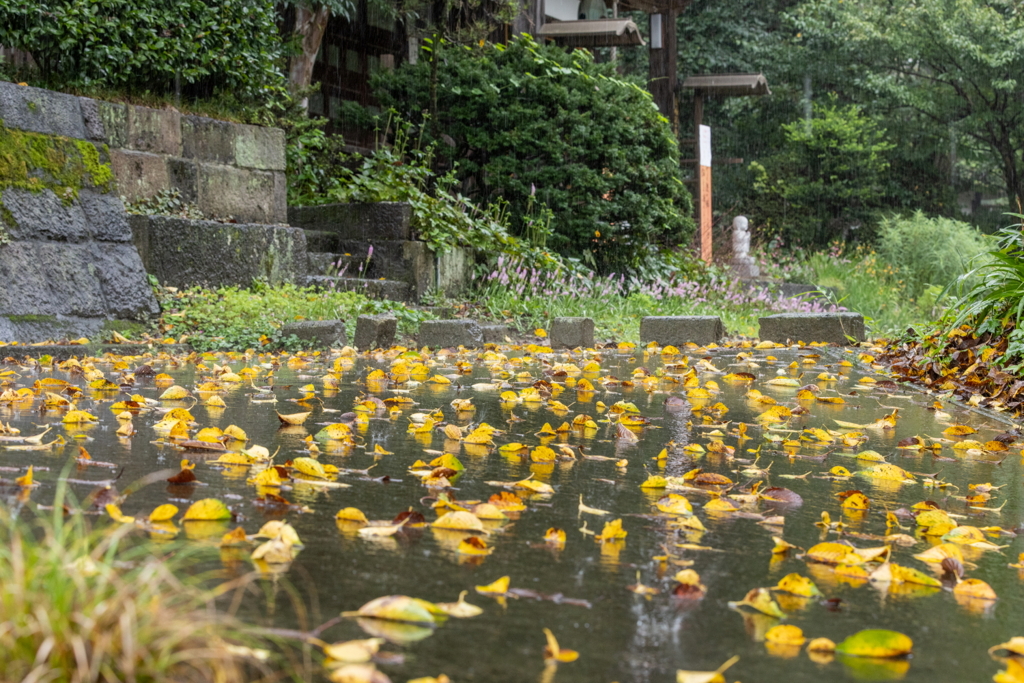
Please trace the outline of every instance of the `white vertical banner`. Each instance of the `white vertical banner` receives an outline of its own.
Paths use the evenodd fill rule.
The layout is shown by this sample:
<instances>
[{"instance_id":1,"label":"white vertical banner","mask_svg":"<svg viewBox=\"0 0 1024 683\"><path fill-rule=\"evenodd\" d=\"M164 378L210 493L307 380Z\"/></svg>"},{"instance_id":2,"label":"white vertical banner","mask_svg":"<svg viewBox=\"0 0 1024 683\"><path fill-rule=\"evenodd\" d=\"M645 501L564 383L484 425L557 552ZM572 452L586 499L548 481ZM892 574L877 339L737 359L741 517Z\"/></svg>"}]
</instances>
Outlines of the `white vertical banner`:
<instances>
[{"instance_id":1,"label":"white vertical banner","mask_svg":"<svg viewBox=\"0 0 1024 683\"><path fill-rule=\"evenodd\" d=\"M711 149L711 130L709 126L703 125L699 125L699 163L701 166L710 167L712 158Z\"/></svg>"}]
</instances>

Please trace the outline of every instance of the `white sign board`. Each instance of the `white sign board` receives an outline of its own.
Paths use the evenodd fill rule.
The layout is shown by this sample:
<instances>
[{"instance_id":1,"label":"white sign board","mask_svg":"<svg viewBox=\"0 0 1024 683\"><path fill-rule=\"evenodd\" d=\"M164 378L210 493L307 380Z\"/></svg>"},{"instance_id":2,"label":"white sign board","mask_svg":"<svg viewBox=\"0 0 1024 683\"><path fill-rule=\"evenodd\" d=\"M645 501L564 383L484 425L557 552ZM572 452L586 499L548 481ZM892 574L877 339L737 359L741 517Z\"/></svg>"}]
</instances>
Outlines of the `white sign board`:
<instances>
[{"instance_id":1,"label":"white sign board","mask_svg":"<svg viewBox=\"0 0 1024 683\"><path fill-rule=\"evenodd\" d=\"M712 158L711 151L711 130L709 126L703 125L699 125L699 162L701 166L710 167Z\"/></svg>"}]
</instances>

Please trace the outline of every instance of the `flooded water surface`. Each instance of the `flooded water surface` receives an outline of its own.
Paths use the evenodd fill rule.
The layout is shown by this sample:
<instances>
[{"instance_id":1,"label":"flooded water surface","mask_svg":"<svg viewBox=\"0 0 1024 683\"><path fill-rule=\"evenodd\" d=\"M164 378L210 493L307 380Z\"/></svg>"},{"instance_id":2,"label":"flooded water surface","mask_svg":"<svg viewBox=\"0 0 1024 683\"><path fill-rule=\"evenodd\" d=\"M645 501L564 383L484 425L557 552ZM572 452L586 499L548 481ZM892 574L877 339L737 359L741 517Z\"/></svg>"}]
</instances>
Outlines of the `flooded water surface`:
<instances>
[{"instance_id":1,"label":"flooded water surface","mask_svg":"<svg viewBox=\"0 0 1024 683\"><path fill-rule=\"evenodd\" d=\"M675 356L624 348L574 354L506 348L446 355L391 352L374 355L156 357L87 362L84 375L71 366L2 365L6 393L51 377L82 388L76 407L99 418L93 425L63 424L68 408L44 409L45 392L69 395L61 383L41 384L32 395L0 401L0 421L28 436L49 425L69 443L44 450L0 449L7 480L34 466L33 502L50 503L60 474L83 445L93 460L116 466L72 466L67 475L80 502L113 477L121 493L148 474L168 470L121 501L122 513L144 519L156 506L170 502L184 512L193 501L218 497L238 518L229 522L175 522L179 539L203 546L203 560L234 575L265 571L241 612L267 626L310 629L382 595L401 594L436 602L455 602L461 592L484 613L432 629L345 618L319 635L328 643L379 635L392 640L382 650L403 655L377 664L394 681L446 673L454 682L583 681L674 682L677 670L712 670L736 654L740 659L727 674L728 681L987 680L1001 668L987 649L1024 633L1021 573L1010 566L1024 548L1011 531L1021 523L1021 455L1008 422L890 383L855 353L832 349L684 349ZM881 580L881 558L859 565L874 581L803 556L818 543L835 540L862 549L889 546L891 562L941 580L942 568L913 556L945 541L923 533L911 507L927 500L948 513L954 524L982 530L950 535L963 556L964 577L985 580L999 598L994 601L956 595L949 576L937 586ZM182 449L153 426L179 406L195 417L186 438L196 440L200 428L238 426L249 439L226 444L234 452L262 445L279 465L310 455L341 470L325 485L289 469L280 489L250 483L266 463L216 465L221 453ZM865 628L897 630L913 639L913 657L894 661L821 656L764 642L766 631L777 624L795 624L807 638L825 637L837 642ZM253 547L219 548L221 537L239 525L252 535L273 518L289 521L305 545L289 566L256 566L249 558ZM518 495L525 509L483 523L487 534L429 527L445 510L439 498L470 508L506 491ZM813 580L822 595L806 597L774 592L784 620L731 604L755 588L772 588L792 572ZM363 523L334 519L339 510L350 507L387 524L409 509L422 514L428 526L408 523L389 537L360 533ZM134 415L135 436L121 437L114 404L135 394L158 402ZM545 627L580 658L551 668L544 665ZM167 483L183 458L193 460L200 485ZM88 386L102 377L115 383L145 363L155 374L134 373L134 386L103 390ZM677 595L676 573L693 569L706 590ZM663 512L670 494L686 497L696 518ZM307 440L336 423L351 424L351 438ZM900 467L913 481L865 476L886 463ZM475 590L508 575L511 594L497 598ZM436 470L430 463L445 453L456 455L465 471ZM620 519L625 539L596 540L610 521ZM840 494L856 489L867 499L866 510L844 505ZM171 384L187 389L191 399L158 400ZM469 536L481 539L488 555L461 553ZM311 413L301 425L284 425L276 414ZM470 443L480 437L482 422L496 428L488 443ZM551 487L538 493L511 484L526 480ZM550 529L564 530L565 544L544 541ZM775 536L796 547L774 554ZM424 462L427 480L409 470ZM225 407L207 405L212 395L222 397Z\"/></svg>"}]
</instances>

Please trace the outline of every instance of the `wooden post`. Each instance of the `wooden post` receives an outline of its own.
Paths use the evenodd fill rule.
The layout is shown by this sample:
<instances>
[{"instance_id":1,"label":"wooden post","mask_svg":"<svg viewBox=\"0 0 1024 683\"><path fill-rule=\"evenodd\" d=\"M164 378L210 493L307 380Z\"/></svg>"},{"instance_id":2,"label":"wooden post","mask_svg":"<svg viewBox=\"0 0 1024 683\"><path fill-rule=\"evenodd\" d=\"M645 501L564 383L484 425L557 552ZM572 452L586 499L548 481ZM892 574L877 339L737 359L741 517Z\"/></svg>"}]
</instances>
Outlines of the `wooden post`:
<instances>
[{"instance_id":1,"label":"wooden post","mask_svg":"<svg viewBox=\"0 0 1024 683\"><path fill-rule=\"evenodd\" d=\"M678 137L679 129L678 103L676 95L677 85L677 70L676 65L677 55L676 22L679 10L672 1L665 10L656 16L660 16L660 41L655 35L651 36L649 55L649 89L656 104L663 115L669 119L674 134ZM656 21L652 21L652 28L656 27Z\"/></svg>"},{"instance_id":2,"label":"wooden post","mask_svg":"<svg viewBox=\"0 0 1024 683\"><path fill-rule=\"evenodd\" d=\"M713 258L712 247L712 180L711 157L711 130L709 126L698 125L698 162L697 166L698 184L697 210L700 252L701 259L710 264Z\"/></svg>"}]
</instances>

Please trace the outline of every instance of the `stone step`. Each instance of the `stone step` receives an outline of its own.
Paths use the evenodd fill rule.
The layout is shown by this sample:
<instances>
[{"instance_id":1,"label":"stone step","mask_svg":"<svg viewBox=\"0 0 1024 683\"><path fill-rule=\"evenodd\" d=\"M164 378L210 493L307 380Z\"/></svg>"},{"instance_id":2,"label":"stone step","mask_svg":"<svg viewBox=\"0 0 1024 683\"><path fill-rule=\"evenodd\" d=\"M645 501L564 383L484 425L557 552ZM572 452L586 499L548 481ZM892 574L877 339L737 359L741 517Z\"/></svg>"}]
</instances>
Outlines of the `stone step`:
<instances>
[{"instance_id":1,"label":"stone step","mask_svg":"<svg viewBox=\"0 0 1024 683\"><path fill-rule=\"evenodd\" d=\"M349 291L361 293L370 298L407 302L413 301L415 293L411 285L406 282L384 279L374 279L317 275L311 275L306 277L305 285L340 291Z\"/></svg>"},{"instance_id":2,"label":"stone step","mask_svg":"<svg viewBox=\"0 0 1024 683\"><path fill-rule=\"evenodd\" d=\"M368 259L366 254L353 254L322 252L308 253L309 261L309 275L325 275L351 277L361 277L372 279L383 277L387 278L388 274L381 271L374 259Z\"/></svg>"},{"instance_id":3,"label":"stone step","mask_svg":"<svg viewBox=\"0 0 1024 683\"><path fill-rule=\"evenodd\" d=\"M290 207L288 211L288 220L291 225L304 228L315 233L333 233L338 239L361 241L371 243L383 241L406 241L412 238L410 204L403 202L381 202L366 204L329 204L317 206L297 207ZM330 251L333 249L310 246L312 251Z\"/></svg>"}]
</instances>

